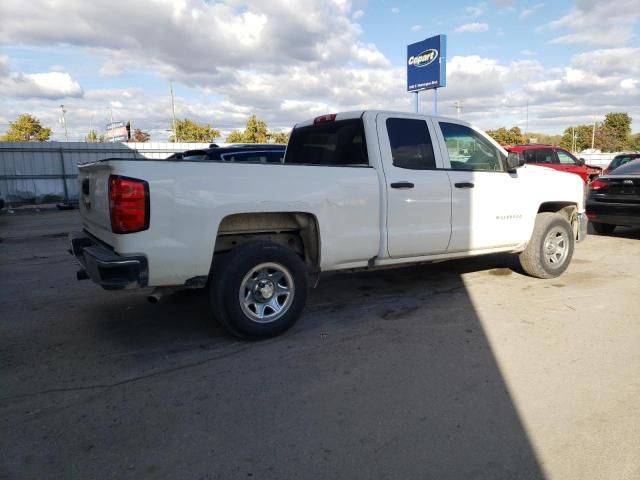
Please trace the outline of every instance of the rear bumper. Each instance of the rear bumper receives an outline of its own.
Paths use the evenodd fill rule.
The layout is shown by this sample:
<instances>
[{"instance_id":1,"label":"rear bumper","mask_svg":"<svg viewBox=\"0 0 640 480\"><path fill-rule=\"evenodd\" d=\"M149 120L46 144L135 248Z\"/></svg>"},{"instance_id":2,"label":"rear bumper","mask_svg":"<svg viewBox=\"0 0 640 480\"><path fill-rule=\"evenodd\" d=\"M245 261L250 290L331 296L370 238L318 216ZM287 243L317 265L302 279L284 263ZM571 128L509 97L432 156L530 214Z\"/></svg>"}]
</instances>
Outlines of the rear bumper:
<instances>
[{"instance_id":1,"label":"rear bumper","mask_svg":"<svg viewBox=\"0 0 640 480\"><path fill-rule=\"evenodd\" d=\"M590 220L600 223L617 225L640 226L640 204L625 204L615 203L593 202L587 202L587 213Z\"/></svg>"},{"instance_id":2,"label":"rear bumper","mask_svg":"<svg viewBox=\"0 0 640 480\"><path fill-rule=\"evenodd\" d=\"M140 255L126 256L118 254L85 232L69 233L69 238L71 245L71 252L80 265L81 269L78 273L78 279L89 278L107 290L132 289L148 286L148 263L146 257Z\"/></svg>"}]
</instances>

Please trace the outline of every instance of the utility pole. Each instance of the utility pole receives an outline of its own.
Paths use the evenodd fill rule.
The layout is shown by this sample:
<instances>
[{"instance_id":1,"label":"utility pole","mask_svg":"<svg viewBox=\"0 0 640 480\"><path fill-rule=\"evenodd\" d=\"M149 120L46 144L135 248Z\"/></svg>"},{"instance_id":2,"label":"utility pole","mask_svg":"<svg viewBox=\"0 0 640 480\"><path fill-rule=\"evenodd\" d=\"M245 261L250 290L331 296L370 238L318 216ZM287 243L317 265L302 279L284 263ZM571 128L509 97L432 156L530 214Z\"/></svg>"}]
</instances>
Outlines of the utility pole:
<instances>
[{"instance_id":1,"label":"utility pole","mask_svg":"<svg viewBox=\"0 0 640 480\"><path fill-rule=\"evenodd\" d=\"M171 98L172 116L173 122L174 138L174 142L178 143L179 141L177 133L176 123L175 110L174 98L172 85L172 81L170 81L170 90Z\"/></svg>"},{"instance_id":2,"label":"utility pole","mask_svg":"<svg viewBox=\"0 0 640 480\"><path fill-rule=\"evenodd\" d=\"M591 149L593 152L594 148L595 138L595 133L597 121L594 121L592 132L592 138Z\"/></svg>"},{"instance_id":3,"label":"utility pole","mask_svg":"<svg viewBox=\"0 0 640 480\"><path fill-rule=\"evenodd\" d=\"M455 104L456 114L456 118L458 119L460 118L460 114L462 107L459 101L456 101Z\"/></svg>"},{"instance_id":4,"label":"utility pole","mask_svg":"<svg viewBox=\"0 0 640 480\"><path fill-rule=\"evenodd\" d=\"M572 125L572 153L575 152L575 145L576 141L575 134L575 129Z\"/></svg>"},{"instance_id":5,"label":"utility pole","mask_svg":"<svg viewBox=\"0 0 640 480\"><path fill-rule=\"evenodd\" d=\"M66 122L66 118L65 117L66 111L63 104L60 105L60 106L62 114L61 121L64 127L65 137L65 141L68 142L68 134Z\"/></svg>"}]
</instances>

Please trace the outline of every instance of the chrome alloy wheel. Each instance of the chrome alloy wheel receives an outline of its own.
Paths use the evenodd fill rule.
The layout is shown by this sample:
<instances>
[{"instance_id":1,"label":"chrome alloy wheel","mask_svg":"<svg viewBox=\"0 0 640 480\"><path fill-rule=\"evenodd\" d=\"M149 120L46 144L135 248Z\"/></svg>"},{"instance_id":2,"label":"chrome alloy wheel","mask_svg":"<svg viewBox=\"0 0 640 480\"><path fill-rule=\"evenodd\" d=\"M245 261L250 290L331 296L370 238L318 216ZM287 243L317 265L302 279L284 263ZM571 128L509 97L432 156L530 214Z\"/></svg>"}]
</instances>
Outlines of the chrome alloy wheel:
<instances>
[{"instance_id":1,"label":"chrome alloy wheel","mask_svg":"<svg viewBox=\"0 0 640 480\"><path fill-rule=\"evenodd\" d=\"M549 266L553 268L557 268L564 264L565 261L569 252L569 239L567 233L564 229L557 227L550 230L545 238L543 246L543 257Z\"/></svg>"},{"instance_id":2,"label":"chrome alloy wheel","mask_svg":"<svg viewBox=\"0 0 640 480\"><path fill-rule=\"evenodd\" d=\"M293 277L287 268L277 263L262 263L251 269L244 277L240 285L239 294L239 299L242 310L247 317L256 323L270 323L282 317L288 310L292 304L295 293Z\"/></svg>"}]
</instances>

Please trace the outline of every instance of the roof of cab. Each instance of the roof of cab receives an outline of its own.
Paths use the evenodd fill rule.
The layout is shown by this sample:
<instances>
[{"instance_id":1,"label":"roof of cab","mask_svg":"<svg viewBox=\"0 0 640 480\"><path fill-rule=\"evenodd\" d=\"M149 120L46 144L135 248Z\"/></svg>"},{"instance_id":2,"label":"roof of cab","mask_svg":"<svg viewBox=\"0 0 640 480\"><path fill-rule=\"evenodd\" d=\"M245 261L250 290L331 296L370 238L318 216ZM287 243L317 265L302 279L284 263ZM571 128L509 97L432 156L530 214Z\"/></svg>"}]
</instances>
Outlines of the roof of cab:
<instances>
[{"instance_id":1,"label":"roof of cab","mask_svg":"<svg viewBox=\"0 0 640 480\"><path fill-rule=\"evenodd\" d=\"M379 110L375 109L373 110L362 110L342 112L321 115L298 123L294 125L294 129L313 125L316 121L318 119L332 115L336 115L333 121L337 121L360 118L364 116L384 114L392 114L418 116L426 118L436 118L439 120L448 120L467 125L471 125L470 123L462 120L443 116L436 116L420 112L395 111L393 110Z\"/></svg>"}]
</instances>

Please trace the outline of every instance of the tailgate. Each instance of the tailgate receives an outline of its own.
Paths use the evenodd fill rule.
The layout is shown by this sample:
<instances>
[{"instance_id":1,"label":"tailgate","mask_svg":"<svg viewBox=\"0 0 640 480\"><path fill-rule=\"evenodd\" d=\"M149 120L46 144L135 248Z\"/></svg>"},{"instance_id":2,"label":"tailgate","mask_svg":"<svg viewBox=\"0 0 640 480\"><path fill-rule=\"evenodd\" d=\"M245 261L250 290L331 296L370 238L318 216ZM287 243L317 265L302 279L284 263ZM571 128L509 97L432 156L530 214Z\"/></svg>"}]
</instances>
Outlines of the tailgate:
<instances>
[{"instance_id":1,"label":"tailgate","mask_svg":"<svg viewBox=\"0 0 640 480\"><path fill-rule=\"evenodd\" d=\"M112 169L108 161L103 161L79 166L79 207L84 227L91 233L97 236L102 237L99 233L111 232L111 227L109 205L109 179Z\"/></svg>"}]
</instances>

